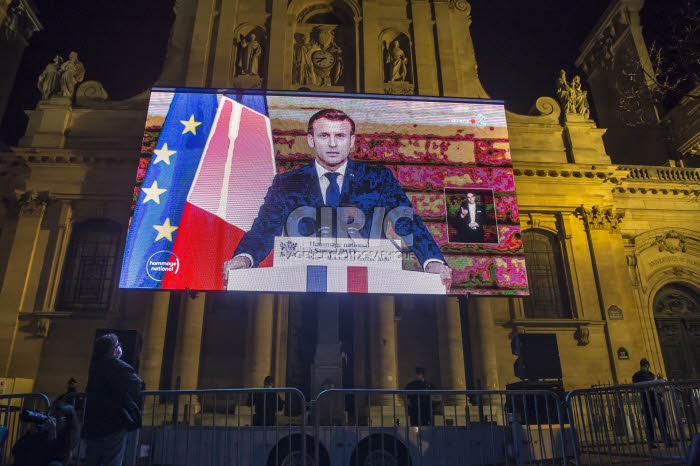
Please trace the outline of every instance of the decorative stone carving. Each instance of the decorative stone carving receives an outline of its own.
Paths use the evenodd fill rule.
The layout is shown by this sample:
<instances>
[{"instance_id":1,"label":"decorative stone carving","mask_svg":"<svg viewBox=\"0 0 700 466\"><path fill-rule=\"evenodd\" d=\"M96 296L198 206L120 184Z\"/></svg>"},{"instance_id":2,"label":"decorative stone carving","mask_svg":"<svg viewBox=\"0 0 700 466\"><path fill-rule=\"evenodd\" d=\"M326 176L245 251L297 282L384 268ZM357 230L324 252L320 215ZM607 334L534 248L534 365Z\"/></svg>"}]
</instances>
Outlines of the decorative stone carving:
<instances>
[{"instance_id":1,"label":"decorative stone carving","mask_svg":"<svg viewBox=\"0 0 700 466\"><path fill-rule=\"evenodd\" d=\"M39 77L37 82L37 86L41 93L43 100L47 100L53 95L60 93L60 84L61 66L63 62L63 58L57 54L51 63L47 65Z\"/></svg>"},{"instance_id":2,"label":"decorative stone carving","mask_svg":"<svg viewBox=\"0 0 700 466\"><path fill-rule=\"evenodd\" d=\"M20 211L21 215L32 216L38 216L42 215L49 198L48 192L43 192L37 193L34 191L29 191L25 192L16 192L17 201L20 207Z\"/></svg>"},{"instance_id":3,"label":"decorative stone carving","mask_svg":"<svg viewBox=\"0 0 700 466\"><path fill-rule=\"evenodd\" d=\"M687 274L687 271L682 267L673 267L672 272L672 274L679 278L682 277Z\"/></svg>"},{"instance_id":4,"label":"decorative stone carving","mask_svg":"<svg viewBox=\"0 0 700 466\"><path fill-rule=\"evenodd\" d=\"M294 57L293 84L315 86L319 84L319 79L316 73L312 59L312 54L321 49L319 44L315 41L307 34L301 34L299 41L295 46Z\"/></svg>"},{"instance_id":5,"label":"decorative stone carving","mask_svg":"<svg viewBox=\"0 0 700 466\"><path fill-rule=\"evenodd\" d=\"M13 0L7 8L7 14L4 22L4 35L6 39L11 40L18 36L28 40L34 32L38 30L37 26L30 16L30 14L25 7L24 3L18 0Z\"/></svg>"},{"instance_id":6,"label":"decorative stone carving","mask_svg":"<svg viewBox=\"0 0 700 466\"><path fill-rule=\"evenodd\" d=\"M567 82L565 70L561 70L556 83L556 94L563 111L567 114L579 114L588 119L590 115L590 110L588 100L587 91L583 90L580 76L574 76L570 84Z\"/></svg>"},{"instance_id":7,"label":"decorative stone carving","mask_svg":"<svg viewBox=\"0 0 700 466\"><path fill-rule=\"evenodd\" d=\"M604 207L592 206L589 210L583 206L581 206L575 210L575 214L580 218L583 219L591 230L605 230L618 231L621 222L625 215L624 212L617 212L614 207Z\"/></svg>"},{"instance_id":8,"label":"decorative stone carving","mask_svg":"<svg viewBox=\"0 0 700 466\"><path fill-rule=\"evenodd\" d=\"M384 93L390 95L414 95L414 85L409 82L389 82L384 84Z\"/></svg>"},{"instance_id":9,"label":"decorative stone carving","mask_svg":"<svg viewBox=\"0 0 700 466\"><path fill-rule=\"evenodd\" d=\"M449 0L449 7L453 9L456 9L462 11L468 11L468 13L471 9L471 7L467 0Z\"/></svg>"},{"instance_id":10,"label":"decorative stone carving","mask_svg":"<svg viewBox=\"0 0 700 466\"><path fill-rule=\"evenodd\" d=\"M341 84L343 75L343 52L340 46L335 42L334 33L335 26L327 25L319 26L314 29L315 40L318 45L318 49L310 53L315 73L318 79L318 85L325 87L329 87Z\"/></svg>"},{"instance_id":11,"label":"decorative stone carving","mask_svg":"<svg viewBox=\"0 0 700 466\"><path fill-rule=\"evenodd\" d=\"M577 342L577 346L587 346L590 342L590 332L588 328L580 325L574 333L574 337Z\"/></svg>"},{"instance_id":12,"label":"decorative stone carving","mask_svg":"<svg viewBox=\"0 0 700 466\"><path fill-rule=\"evenodd\" d=\"M92 102L100 102L108 100L108 94L102 85L97 81L90 81L86 81L79 85L76 91L76 103L79 105L86 105Z\"/></svg>"},{"instance_id":13,"label":"decorative stone carving","mask_svg":"<svg viewBox=\"0 0 700 466\"><path fill-rule=\"evenodd\" d=\"M40 338L47 338L48 336L51 325L51 320L47 318L32 318L31 324L31 328L33 336Z\"/></svg>"},{"instance_id":14,"label":"decorative stone carving","mask_svg":"<svg viewBox=\"0 0 700 466\"><path fill-rule=\"evenodd\" d=\"M85 74L85 69L82 63L78 60L78 56L77 52L73 51L69 53L69 59L61 64L61 68L60 83L62 96L70 98L73 96L76 85L84 80Z\"/></svg>"},{"instance_id":15,"label":"decorative stone carving","mask_svg":"<svg viewBox=\"0 0 700 466\"><path fill-rule=\"evenodd\" d=\"M614 43L615 31L614 26L611 25L608 30L603 33L603 35L598 42L598 48L601 59L601 63L605 68L611 69L614 63L614 52L613 47Z\"/></svg>"},{"instance_id":16,"label":"decorative stone carving","mask_svg":"<svg viewBox=\"0 0 700 466\"><path fill-rule=\"evenodd\" d=\"M659 252L663 252L665 251L674 254L678 252L686 252L686 244L685 236L678 232L672 230L664 235L657 236L654 245L658 247Z\"/></svg>"},{"instance_id":17,"label":"decorative stone carving","mask_svg":"<svg viewBox=\"0 0 700 466\"><path fill-rule=\"evenodd\" d=\"M698 316L700 313L700 307L696 301L686 294L681 292L676 292L674 293L669 293L660 300L654 303L654 316L658 318L669 317L679 318L680 317Z\"/></svg>"}]
</instances>

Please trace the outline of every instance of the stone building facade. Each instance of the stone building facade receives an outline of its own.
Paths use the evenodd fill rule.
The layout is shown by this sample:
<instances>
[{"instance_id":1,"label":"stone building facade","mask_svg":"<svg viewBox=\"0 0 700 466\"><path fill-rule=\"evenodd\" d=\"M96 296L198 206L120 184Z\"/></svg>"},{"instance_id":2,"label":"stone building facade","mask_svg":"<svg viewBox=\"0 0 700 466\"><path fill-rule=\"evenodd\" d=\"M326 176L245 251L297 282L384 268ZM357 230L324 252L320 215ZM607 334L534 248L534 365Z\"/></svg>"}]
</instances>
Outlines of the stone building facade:
<instances>
[{"instance_id":1,"label":"stone building facade","mask_svg":"<svg viewBox=\"0 0 700 466\"><path fill-rule=\"evenodd\" d=\"M609 77L614 75L617 55L640 61L645 50L638 21L642 1L621 0L612 4L582 50L591 92L599 109L600 125L580 113L567 113L553 97L538 98L531 115L507 114L523 238L533 295L529 298L356 296L339 299L332 296L161 292L118 290L117 282L148 98L146 93L121 102L84 97L79 101L57 97L40 102L19 145L0 154L0 190L0 376L32 380L34 390L56 394L70 375L85 381L93 338L97 329L136 329L142 338L138 369L148 388L260 387L265 376L274 375L278 386L298 386L309 397L325 386L396 389L413 379L415 366L427 367L427 378L444 389L501 389L516 380L511 342L519 334L555 334L565 390L630 380L642 356L650 359L653 370L675 378L697 376L700 367L700 170L651 164L667 158L652 131L643 134L651 143L629 136L605 108L613 108ZM467 1L367 0L271 0L263 2L196 0L177 0L175 21L159 86L291 89L487 98L478 76Z\"/></svg>"}]
</instances>

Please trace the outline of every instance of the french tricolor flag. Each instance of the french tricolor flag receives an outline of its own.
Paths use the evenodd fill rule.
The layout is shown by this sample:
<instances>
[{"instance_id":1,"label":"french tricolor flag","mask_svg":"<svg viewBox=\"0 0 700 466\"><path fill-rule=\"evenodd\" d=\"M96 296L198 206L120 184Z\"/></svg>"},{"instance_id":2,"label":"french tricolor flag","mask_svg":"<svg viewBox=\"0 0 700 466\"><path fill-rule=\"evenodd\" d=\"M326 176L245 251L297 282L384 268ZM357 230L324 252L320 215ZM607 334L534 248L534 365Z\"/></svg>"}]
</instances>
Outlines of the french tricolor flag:
<instances>
[{"instance_id":1,"label":"french tricolor flag","mask_svg":"<svg viewBox=\"0 0 700 466\"><path fill-rule=\"evenodd\" d=\"M165 121L139 195L127 239L120 283L120 287L201 290L224 289L221 273L224 261L231 257L243 234L250 228L275 173L274 156L270 124L264 95L222 96L203 93L175 93L170 103Z\"/></svg>"}]
</instances>

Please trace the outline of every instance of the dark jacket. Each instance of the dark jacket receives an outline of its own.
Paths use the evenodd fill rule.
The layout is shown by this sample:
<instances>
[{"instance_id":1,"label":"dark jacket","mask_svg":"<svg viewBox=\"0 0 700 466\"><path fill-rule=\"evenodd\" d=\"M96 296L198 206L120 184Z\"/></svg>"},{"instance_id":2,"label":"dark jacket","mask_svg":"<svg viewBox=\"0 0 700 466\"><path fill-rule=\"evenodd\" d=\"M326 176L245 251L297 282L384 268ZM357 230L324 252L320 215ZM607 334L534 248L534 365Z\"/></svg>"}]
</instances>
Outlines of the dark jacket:
<instances>
[{"instance_id":1,"label":"dark jacket","mask_svg":"<svg viewBox=\"0 0 700 466\"><path fill-rule=\"evenodd\" d=\"M141 393L143 383L131 366L125 362L118 359L110 358L93 362L90 369L86 390L87 398L85 417L82 433L83 437L87 439L101 438L116 433L134 429L125 421L124 410L130 411L134 406L139 407L139 425L140 421Z\"/></svg>"},{"instance_id":2,"label":"dark jacket","mask_svg":"<svg viewBox=\"0 0 700 466\"><path fill-rule=\"evenodd\" d=\"M276 413L284 409L285 403L279 395L275 392L266 392L264 393L253 393L249 394L248 403L249 406L254 406L255 410L252 420L252 425L257 426L271 426L276 424Z\"/></svg>"},{"instance_id":3,"label":"dark jacket","mask_svg":"<svg viewBox=\"0 0 700 466\"><path fill-rule=\"evenodd\" d=\"M385 215L394 221L394 231L405 238L412 235L409 247L422 265L429 259L436 259L445 262L440 249L419 216L413 212L412 204L390 169L352 160L348 160L339 201L339 207L354 207L361 210L364 222L359 230L359 235L364 238L377 237L386 238L381 221ZM296 170L275 176L252 227L242 238L234 254L249 254L253 260L254 268L273 250L275 236L281 236L292 212L301 207L321 208L324 204L315 163ZM321 225L309 215L290 222L298 226L299 234L290 236L307 236L317 234ZM316 219L322 219L322 215L316 211ZM377 217L374 226L375 214L383 214Z\"/></svg>"},{"instance_id":4,"label":"dark jacket","mask_svg":"<svg viewBox=\"0 0 700 466\"><path fill-rule=\"evenodd\" d=\"M12 449L12 453L15 466L46 466L53 461L57 461L66 464L70 456L71 447L70 432L65 432L59 433L56 439L50 439L48 430L42 426L28 432L18 439Z\"/></svg>"}]
</instances>

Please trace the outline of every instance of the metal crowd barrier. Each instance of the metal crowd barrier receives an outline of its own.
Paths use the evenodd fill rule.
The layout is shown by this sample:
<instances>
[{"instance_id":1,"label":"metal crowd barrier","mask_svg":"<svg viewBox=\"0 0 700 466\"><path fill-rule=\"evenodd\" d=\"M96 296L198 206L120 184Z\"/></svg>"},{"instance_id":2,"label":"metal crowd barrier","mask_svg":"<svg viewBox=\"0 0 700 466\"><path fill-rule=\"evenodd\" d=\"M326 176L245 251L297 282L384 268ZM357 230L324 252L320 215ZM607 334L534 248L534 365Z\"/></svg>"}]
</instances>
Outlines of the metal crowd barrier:
<instances>
[{"instance_id":1,"label":"metal crowd barrier","mask_svg":"<svg viewBox=\"0 0 700 466\"><path fill-rule=\"evenodd\" d=\"M300 391L292 388L173 391L144 391L143 428L128 435L125 466L191 466L208 465L313 466L552 465L686 465L691 437L700 431L700 381L675 383L655 382L571 391L564 400L551 391L486 391L326 390L308 404ZM1 464L11 464L11 446L30 426L19 419L22 408L46 413L51 405L44 394L0 395L0 423L9 428L9 437L0 457ZM86 395L78 393L65 396L61 401L73 404L82 421ZM82 444L75 450L73 464L80 464L85 455Z\"/></svg>"},{"instance_id":2,"label":"metal crowd barrier","mask_svg":"<svg viewBox=\"0 0 700 466\"><path fill-rule=\"evenodd\" d=\"M133 464L144 465L205 465L209 466L238 465L284 465L302 464L299 459L307 457L307 447L311 445L311 437L307 435L306 416L306 402L301 392L294 388L265 389L237 389L174 391L144 391L143 424L137 436L132 436L127 443L135 445L133 452Z\"/></svg>"},{"instance_id":3,"label":"metal crowd barrier","mask_svg":"<svg viewBox=\"0 0 700 466\"><path fill-rule=\"evenodd\" d=\"M668 383L661 380L643 383L572 391L566 397L567 414L571 427L572 440L575 444L576 465L617 465L621 464L638 465L686 465L691 438L698 431L700 383L696 382Z\"/></svg>"},{"instance_id":4,"label":"metal crowd barrier","mask_svg":"<svg viewBox=\"0 0 700 466\"><path fill-rule=\"evenodd\" d=\"M366 465L397 466L507 465L562 464L573 454L564 423L560 400L552 391L468 391L342 390L323 391L311 404L314 438L314 465L362 466Z\"/></svg>"},{"instance_id":5,"label":"metal crowd barrier","mask_svg":"<svg viewBox=\"0 0 700 466\"><path fill-rule=\"evenodd\" d=\"M11 464L11 450L17 439L23 435L28 429L32 427L32 423L22 421L21 414L23 410L29 410L44 413L48 411L50 403L47 397L40 393L30 393L26 394L18 394L0 395L0 425L7 427L7 435L4 444L0 444L0 464Z\"/></svg>"}]
</instances>

